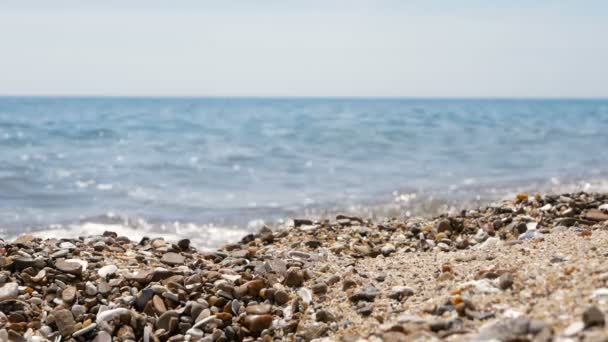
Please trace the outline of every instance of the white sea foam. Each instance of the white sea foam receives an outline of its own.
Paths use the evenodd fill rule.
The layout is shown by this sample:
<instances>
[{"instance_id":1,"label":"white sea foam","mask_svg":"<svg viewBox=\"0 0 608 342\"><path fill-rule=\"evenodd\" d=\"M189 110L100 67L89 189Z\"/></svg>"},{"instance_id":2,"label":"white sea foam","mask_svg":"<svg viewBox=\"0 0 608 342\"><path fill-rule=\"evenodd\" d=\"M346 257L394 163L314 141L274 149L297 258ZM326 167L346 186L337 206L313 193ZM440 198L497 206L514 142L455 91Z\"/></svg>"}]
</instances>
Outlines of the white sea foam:
<instances>
[{"instance_id":1,"label":"white sea foam","mask_svg":"<svg viewBox=\"0 0 608 342\"><path fill-rule=\"evenodd\" d=\"M203 250L212 250L224 244L235 242L241 239L248 231L243 229L239 229L232 227L223 227L212 225L206 225L184 224L177 223L170 226L163 226L164 230L157 227L149 226L144 224L141 226L132 226L121 224L111 224L87 222L86 223L55 227L51 227L48 229L30 232L30 234L38 237L47 239L54 238L64 238L82 236L102 235L106 231L110 231L114 232L120 236L125 236L134 241L139 241L145 236L152 238L161 237L170 242L174 242L186 238L190 239L193 246ZM16 238L18 235L8 237L9 240Z\"/></svg>"}]
</instances>

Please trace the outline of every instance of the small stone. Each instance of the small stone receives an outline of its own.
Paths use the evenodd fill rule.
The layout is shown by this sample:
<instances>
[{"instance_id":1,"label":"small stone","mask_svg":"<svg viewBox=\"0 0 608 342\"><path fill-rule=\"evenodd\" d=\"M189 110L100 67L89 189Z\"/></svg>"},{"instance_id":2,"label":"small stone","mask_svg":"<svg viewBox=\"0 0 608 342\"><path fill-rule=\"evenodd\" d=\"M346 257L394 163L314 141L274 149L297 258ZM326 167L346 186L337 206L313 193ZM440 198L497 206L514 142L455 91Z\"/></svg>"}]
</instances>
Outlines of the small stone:
<instances>
[{"instance_id":1,"label":"small stone","mask_svg":"<svg viewBox=\"0 0 608 342\"><path fill-rule=\"evenodd\" d=\"M320 322L313 322L302 320L297 325L296 333L298 337L296 340L307 341L316 341L320 338L325 335L328 329L327 324Z\"/></svg>"},{"instance_id":2,"label":"small stone","mask_svg":"<svg viewBox=\"0 0 608 342\"><path fill-rule=\"evenodd\" d=\"M605 326L605 317L603 312L595 306L592 306L585 310L582 316L582 318L586 328L597 326Z\"/></svg>"},{"instance_id":3,"label":"small stone","mask_svg":"<svg viewBox=\"0 0 608 342\"><path fill-rule=\"evenodd\" d=\"M62 336L66 337L71 335L75 330L75 322L72 314L70 311L63 309L53 312L54 319L59 331Z\"/></svg>"},{"instance_id":4,"label":"small stone","mask_svg":"<svg viewBox=\"0 0 608 342\"><path fill-rule=\"evenodd\" d=\"M77 320L81 320L81 318L87 311L86 307L82 305L74 305L71 307L71 311L74 316L75 319Z\"/></svg>"},{"instance_id":5,"label":"small stone","mask_svg":"<svg viewBox=\"0 0 608 342\"><path fill-rule=\"evenodd\" d=\"M140 312L144 310L144 309L148 303L153 297L155 293L151 288L146 288L139 293L135 301L135 306L136 310L140 311Z\"/></svg>"},{"instance_id":6,"label":"small stone","mask_svg":"<svg viewBox=\"0 0 608 342\"><path fill-rule=\"evenodd\" d=\"M105 322L124 316L131 316L131 312L128 309L124 308L115 308L117 309L112 309L101 312L97 314L96 319L96 323L99 325Z\"/></svg>"},{"instance_id":7,"label":"small stone","mask_svg":"<svg viewBox=\"0 0 608 342\"><path fill-rule=\"evenodd\" d=\"M64 249L72 250L78 248L73 243L69 242L63 242L59 244L59 248Z\"/></svg>"},{"instance_id":8,"label":"small stone","mask_svg":"<svg viewBox=\"0 0 608 342\"><path fill-rule=\"evenodd\" d=\"M348 279L344 279L343 282L342 290L345 291L351 288L353 288L357 286L357 283L352 279L346 278Z\"/></svg>"},{"instance_id":9,"label":"small stone","mask_svg":"<svg viewBox=\"0 0 608 342\"><path fill-rule=\"evenodd\" d=\"M179 314L175 311L167 311L164 313L157 319L156 326L157 329L163 329L168 332L170 333L174 331L178 325L179 319L178 320Z\"/></svg>"},{"instance_id":10,"label":"small stone","mask_svg":"<svg viewBox=\"0 0 608 342\"><path fill-rule=\"evenodd\" d=\"M136 338L132 327L128 325L122 325L119 329L117 335L117 337L119 337L121 341L135 340Z\"/></svg>"},{"instance_id":11,"label":"small stone","mask_svg":"<svg viewBox=\"0 0 608 342\"><path fill-rule=\"evenodd\" d=\"M370 303L361 302L358 306L357 304L357 313L358 313L363 316L368 316L372 314L374 308L372 304Z\"/></svg>"},{"instance_id":12,"label":"small stone","mask_svg":"<svg viewBox=\"0 0 608 342\"><path fill-rule=\"evenodd\" d=\"M97 293L97 287L91 282L87 282L85 285L85 291L88 296L95 296Z\"/></svg>"},{"instance_id":13,"label":"small stone","mask_svg":"<svg viewBox=\"0 0 608 342\"><path fill-rule=\"evenodd\" d=\"M480 243L486 240L489 236L489 234L482 229L479 229L473 238L474 240Z\"/></svg>"},{"instance_id":14,"label":"small stone","mask_svg":"<svg viewBox=\"0 0 608 342\"><path fill-rule=\"evenodd\" d=\"M21 256L17 256L12 258L13 263L13 267L17 270L23 270L30 267L39 268L43 268L46 264L44 260L39 258L38 259L34 259L30 257Z\"/></svg>"},{"instance_id":15,"label":"small stone","mask_svg":"<svg viewBox=\"0 0 608 342\"><path fill-rule=\"evenodd\" d=\"M90 332L94 330L97 326L97 324L95 323L93 323L79 330L74 332L72 335L72 337L76 337L85 335Z\"/></svg>"},{"instance_id":16,"label":"small stone","mask_svg":"<svg viewBox=\"0 0 608 342\"><path fill-rule=\"evenodd\" d=\"M312 220L304 219L293 219L294 225L295 228L305 225L313 225L314 222Z\"/></svg>"},{"instance_id":17,"label":"small stone","mask_svg":"<svg viewBox=\"0 0 608 342\"><path fill-rule=\"evenodd\" d=\"M312 301L312 295L311 291L304 287L301 287L297 292L297 293L305 304L310 304Z\"/></svg>"},{"instance_id":18,"label":"small stone","mask_svg":"<svg viewBox=\"0 0 608 342\"><path fill-rule=\"evenodd\" d=\"M286 286L294 287L298 287L301 286L304 280L304 276L302 271L299 268L295 267L291 267L289 270L288 268L285 278L284 282Z\"/></svg>"},{"instance_id":19,"label":"small stone","mask_svg":"<svg viewBox=\"0 0 608 342\"><path fill-rule=\"evenodd\" d=\"M395 246L391 244L385 244L381 249L381 254L382 252L383 256L387 257L391 254L395 252Z\"/></svg>"},{"instance_id":20,"label":"small stone","mask_svg":"<svg viewBox=\"0 0 608 342\"><path fill-rule=\"evenodd\" d=\"M521 240L525 241L526 240L537 240L544 239L544 234L541 233L535 230L528 230L528 231L520 235L519 235L518 239Z\"/></svg>"},{"instance_id":21,"label":"small stone","mask_svg":"<svg viewBox=\"0 0 608 342\"><path fill-rule=\"evenodd\" d=\"M406 297L412 296L415 293L413 289L406 287L402 286L398 286L392 288L390 293L388 297L392 299L400 301L401 300Z\"/></svg>"},{"instance_id":22,"label":"small stone","mask_svg":"<svg viewBox=\"0 0 608 342\"><path fill-rule=\"evenodd\" d=\"M507 227L508 231L509 231L516 236L518 236L521 234L525 233L527 230L527 225L523 222L511 222Z\"/></svg>"},{"instance_id":23,"label":"small stone","mask_svg":"<svg viewBox=\"0 0 608 342\"><path fill-rule=\"evenodd\" d=\"M162 298L156 295L154 295L154 297L152 299L153 306L155 311L158 315L161 315L167 311L165 304Z\"/></svg>"},{"instance_id":24,"label":"small stone","mask_svg":"<svg viewBox=\"0 0 608 342\"><path fill-rule=\"evenodd\" d=\"M328 289L328 288L327 284L323 283L317 283L312 286L312 292L317 295L321 295L327 293Z\"/></svg>"},{"instance_id":25,"label":"small stone","mask_svg":"<svg viewBox=\"0 0 608 342\"><path fill-rule=\"evenodd\" d=\"M162 262L169 265L183 265L185 261L185 257L180 254L175 253L171 252L167 252L169 253L166 253L162 256L161 261Z\"/></svg>"},{"instance_id":26,"label":"small stone","mask_svg":"<svg viewBox=\"0 0 608 342\"><path fill-rule=\"evenodd\" d=\"M68 255L69 253L69 251L64 249L65 250L59 250L51 254L50 255L51 258L62 258Z\"/></svg>"},{"instance_id":27,"label":"small stone","mask_svg":"<svg viewBox=\"0 0 608 342\"><path fill-rule=\"evenodd\" d=\"M18 287L19 287L18 283L7 283L0 287L0 301L10 300L11 299L15 299L18 297L19 293Z\"/></svg>"},{"instance_id":28,"label":"small stone","mask_svg":"<svg viewBox=\"0 0 608 342\"><path fill-rule=\"evenodd\" d=\"M248 294L252 296L256 296L259 295L261 289L262 290L265 286L265 281L262 279L255 279L245 283L244 286Z\"/></svg>"},{"instance_id":29,"label":"small stone","mask_svg":"<svg viewBox=\"0 0 608 342\"><path fill-rule=\"evenodd\" d=\"M250 331L256 333L260 333L264 330L269 328L272 324L273 319L271 315L249 315L245 317L243 322L244 326Z\"/></svg>"},{"instance_id":30,"label":"small stone","mask_svg":"<svg viewBox=\"0 0 608 342\"><path fill-rule=\"evenodd\" d=\"M504 290L508 289L512 287L514 282L514 277L509 273L503 273L498 279L498 287L503 290Z\"/></svg>"},{"instance_id":31,"label":"small stone","mask_svg":"<svg viewBox=\"0 0 608 342\"><path fill-rule=\"evenodd\" d=\"M445 252L447 252L451 250L450 246L445 243L441 242L437 244L437 247L441 250Z\"/></svg>"},{"instance_id":32,"label":"small stone","mask_svg":"<svg viewBox=\"0 0 608 342\"><path fill-rule=\"evenodd\" d=\"M452 231L452 227L450 221L448 220L440 220L436 225L436 230L438 233L445 232L450 232Z\"/></svg>"},{"instance_id":33,"label":"small stone","mask_svg":"<svg viewBox=\"0 0 608 342\"><path fill-rule=\"evenodd\" d=\"M281 306L285 304L289 301L289 297L288 293L282 290L277 290L274 295L274 299L277 305Z\"/></svg>"},{"instance_id":34,"label":"small stone","mask_svg":"<svg viewBox=\"0 0 608 342\"><path fill-rule=\"evenodd\" d=\"M70 304L74 302L76 297L77 291L75 287L73 286L67 286L62 292L62 300L67 303Z\"/></svg>"},{"instance_id":35,"label":"small stone","mask_svg":"<svg viewBox=\"0 0 608 342\"><path fill-rule=\"evenodd\" d=\"M82 272L83 268L81 264L77 262L64 260L57 260L55 264L55 267L62 272L76 275L80 275Z\"/></svg>"},{"instance_id":36,"label":"small stone","mask_svg":"<svg viewBox=\"0 0 608 342\"><path fill-rule=\"evenodd\" d=\"M97 285L97 289L99 293L103 295L107 295L111 291L111 287L107 282L103 281Z\"/></svg>"},{"instance_id":37,"label":"small stone","mask_svg":"<svg viewBox=\"0 0 608 342\"><path fill-rule=\"evenodd\" d=\"M189 239L181 239L183 240L179 240L177 244L180 249L184 251L185 251L189 250L190 244L191 243Z\"/></svg>"},{"instance_id":38,"label":"small stone","mask_svg":"<svg viewBox=\"0 0 608 342\"><path fill-rule=\"evenodd\" d=\"M108 265L101 267L98 271L98 275L102 278L107 278L107 277L116 273L118 269L117 266L113 265Z\"/></svg>"},{"instance_id":39,"label":"small stone","mask_svg":"<svg viewBox=\"0 0 608 342\"><path fill-rule=\"evenodd\" d=\"M204 336L204 332L201 330L196 328L192 328L186 331L186 335L192 336L192 337L196 339L200 339Z\"/></svg>"},{"instance_id":40,"label":"small stone","mask_svg":"<svg viewBox=\"0 0 608 342\"><path fill-rule=\"evenodd\" d=\"M359 291L349 297L349 300L353 302L365 301L372 302L380 293L380 291L376 288L373 286L369 285L364 287Z\"/></svg>"},{"instance_id":41,"label":"small stone","mask_svg":"<svg viewBox=\"0 0 608 342\"><path fill-rule=\"evenodd\" d=\"M600 210L592 209L585 214L585 218L590 220L597 221L604 221L608 220L608 213L606 213Z\"/></svg>"},{"instance_id":42,"label":"small stone","mask_svg":"<svg viewBox=\"0 0 608 342\"><path fill-rule=\"evenodd\" d=\"M259 304L257 305L251 305L247 307L246 308L246 313L250 315L259 315L268 314L271 312L272 306L268 304Z\"/></svg>"},{"instance_id":43,"label":"small stone","mask_svg":"<svg viewBox=\"0 0 608 342\"><path fill-rule=\"evenodd\" d=\"M327 323L335 321L335 317L331 312L322 309L322 310L317 311L315 315L316 320L320 322L324 322Z\"/></svg>"}]
</instances>

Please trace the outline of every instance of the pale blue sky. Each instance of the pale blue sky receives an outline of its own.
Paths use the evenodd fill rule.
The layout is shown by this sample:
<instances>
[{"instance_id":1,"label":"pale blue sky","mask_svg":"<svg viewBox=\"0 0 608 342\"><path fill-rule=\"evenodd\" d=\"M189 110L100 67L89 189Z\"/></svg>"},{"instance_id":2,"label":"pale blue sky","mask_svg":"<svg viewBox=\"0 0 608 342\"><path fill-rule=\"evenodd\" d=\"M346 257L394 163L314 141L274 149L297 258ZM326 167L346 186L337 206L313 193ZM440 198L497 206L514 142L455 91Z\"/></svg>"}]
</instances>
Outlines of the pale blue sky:
<instances>
[{"instance_id":1,"label":"pale blue sky","mask_svg":"<svg viewBox=\"0 0 608 342\"><path fill-rule=\"evenodd\" d=\"M154 95L177 96L394 96L417 97L608 97L608 7L605 1L476 1L472 0L456 1L318 1L171 1L145 0L91 2L56 0L52 1L0 0L0 95Z\"/></svg>"}]
</instances>

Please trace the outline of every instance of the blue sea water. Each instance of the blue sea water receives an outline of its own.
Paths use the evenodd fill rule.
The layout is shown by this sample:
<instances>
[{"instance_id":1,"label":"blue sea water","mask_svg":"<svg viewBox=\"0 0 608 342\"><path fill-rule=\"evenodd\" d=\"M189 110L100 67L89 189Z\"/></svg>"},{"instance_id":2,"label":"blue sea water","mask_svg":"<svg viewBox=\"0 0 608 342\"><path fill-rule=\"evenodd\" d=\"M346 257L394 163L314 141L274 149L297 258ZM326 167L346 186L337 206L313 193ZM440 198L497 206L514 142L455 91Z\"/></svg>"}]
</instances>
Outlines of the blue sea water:
<instances>
[{"instance_id":1,"label":"blue sea water","mask_svg":"<svg viewBox=\"0 0 608 342\"><path fill-rule=\"evenodd\" d=\"M0 236L8 238L27 231L55 234L81 234L110 227L123 229L126 234L165 235L176 238L184 236L196 239L197 244L210 247L238 238L243 232L296 216L317 216L340 211L353 211L368 215L415 215L480 203L508 196L517 191L605 190L608 177L608 100L473 100L355 99L142 98L103 98L1 97L0 102Z\"/></svg>"}]
</instances>

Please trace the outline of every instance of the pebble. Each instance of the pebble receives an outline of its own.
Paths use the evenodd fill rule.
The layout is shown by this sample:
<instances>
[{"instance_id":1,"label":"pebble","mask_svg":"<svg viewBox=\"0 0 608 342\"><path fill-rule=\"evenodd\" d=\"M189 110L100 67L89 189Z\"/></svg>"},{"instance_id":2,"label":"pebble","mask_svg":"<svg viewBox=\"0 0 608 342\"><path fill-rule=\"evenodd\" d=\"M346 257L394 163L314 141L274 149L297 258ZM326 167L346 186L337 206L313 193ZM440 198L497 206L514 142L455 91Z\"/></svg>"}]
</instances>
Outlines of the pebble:
<instances>
[{"instance_id":1,"label":"pebble","mask_svg":"<svg viewBox=\"0 0 608 342\"><path fill-rule=\"evenodd\" d=\"M109 276L114 275L117 271L118 270L117 266L113 265L108 265L101 267L98 271L98 275L102 278L106 278Z\"/></svg>"},{"instance_id":2,"label":"pebble","mask_svg":"<svg viewBox=\"0 0 608 342\"><path fill-rule=\"evenodd\" d=\"M162 256L161 261L162 262L169 265L180 265L184 264L185 260L184 256L180 254L175 253L171 252L167 252L169 253L166 253Z\"/></svg>"},{"instance_id":3,"label":"pebble","mask_svg":"<svg viewBox=\"0 0 608 342\"><path fill-rule=\"evenodd\" d=\"M315 319L320 322L324 322L327 323L335 321L336 319L334 315L328 311L323 309L321 310L320 310L315 313Z\"/></svg>"},{"instance_id":4,"label":"pebble","mask_svg":"<svg viewBox=\"0 0 608 342\"><path fill-rule=\"evenodd\" d=\"M289 295L286 291L280 290L279 290L274 293L274 299L277 304L277 305L281 306L285 304L289 301Z\"/></svg>"},{"instance_id":5,"label":"pebble","mask_svg":"<svg viewBox=\"0 0 608 342\"><path fill-rule=\"evenodd\" d=\"M526 232L520 235L519 235L518 239L523 241L528 240L543 239L545 235L535 230L530 230Z\"/></svg>"},{"instance_id":6,"label":"pebble","mask_svg":"<svg viewBox=\"0 0 608 342\"><path fill-rule=\"evenodd\" d=\"M392 288L388 297L399 301L406 297L408 297L414 295L415 291L411 288L403 286L398 286Z\"/></svg>"},{"instance_id":7,"label":"pebble","mask_svg":"<svg viewBox=\"0 0 608 342\"><path fill-rule=\"evenodd\" d=\"M63 242L59 244L59 248L70 250L76 249L77 247L73 243L69 242Z\"/></svg>"},{"instance_id":8,"label":"pebble","mask_svg":"<svg viewBox=\"0 0 608 342\"><path fill-rule=\"evenodd\" d=\"M250 315L261 315L268 314L272 311L272 306L268 304L259 304L257 305L251 305L247 307L246 308L246 313Z\"/></svg>"},{"instance_id":9,"label":"pebble","mask_svg":"<svg viewBox=\"0 0 608 342\"><path fill-rule=\"evenodd\" d=\"M104 322L127 315L131 315L130 311L128 309L124 308L115 308L117 309L112 309L101 312L97 314L96 323L99 325L103 323Z\"/></svg>"},{"instance_id":10,"label":"pebble","mask_svg":"<svg viewBox=\"0 0 608 342\"><path fill-rule=\"evenodd\" d=\"M77 294L77 289L73 286L67 286L62 292L62 300L67 303L70 304L74 302Z\"/></svg>"},{"instance_id":11,"label":"pebble","mask_svg":"<svg viewBox=\"0 0 608 342\"><path fill-rule=\"evenodd\" d=\"M391 244L385 244L381 249L381 253L386 257L395 252L396 250L395 246Z\"/></svg>"},{"instance_id":12,"label":"pebble","mask_svg":"<svg viewBox=\"0 0 608 342\"><path fill-rule=\"evenodd\" d=\"M160 315L166 312L167 310L164 302L161 297L160 297L156 295L154 297L153 295L152 301L155 312L159 315Z\"/></svg>"},{"instance_id":13,"label":"pebble","mask_svg":"<svg viewBox=\"0 0 608 342\"><path fill-rule=\"evenodd\" d=\"M452 231L452 227L450 221L448 220L441 220L437 222L436 227L436 231L440 233L443 232L450 232Z\"/></svg>"},{"instance_id":14,"label":"pebble","mask_svg":"<svg viewBox=\"0 0 608 342\"><path fill-rule=\"evenodd\" d=\"M97 293L97 287L91 282L87 282L85 285L85 291L88 296L95 296Z\"/></svg>"},{"instance_id":15,"label":"pebble","mask_svg":"<svg viewBox=\"0 0 608 342\"><path fill-rule=\"evenodd\" d=\"M3 301L17 298L19 294L19 289L18 291L19 284L15 283L7 283L0 287L0 301Z\"/></svg>"},{"instance_id":16,"label":"pebble","mask_svg":"<svg viewBox=\"0 0 608 342\"><path fill-rule=\"evenodd\" d=\"M285 278L284 282L286 286L293 287L297 287L301 286L304 280L304 276L302 271L297 267L293 267L289 269L288 268Z\"/></svg>"},{"instance_id":17,"label":"pebble","mask_svg":"<svg viewBox=\"0 0 608 342\"><path fill-rule=\"evenodd\" d=\"M310 304L312 301L312 295L311 291L306 288L302 287L297 292L297 293L305 304Z\"/></svg>"},{"instance_id":18,"label":"pebble","mask_svg":"<svg viewBox=\"0 0 608 342\"><path fill-rule=\"evenodd\" d=\"M260 333L264 330L270 328L273 320L272 316L268 315L247 315L244 320L244 325L248 330L256 333Z\"/></svg>"},{"instance_id":19,"label":"pebble","mask_svg":"<svg viewBox=\"0 0 608 342\"><path fill-rule=\"evenodd\" d=\"M317 295L321 295L327 293L328 289L328 285L324 283L317 283L312 286L312 292Z\"/></svg>"},{"instance_id":20,"label":"pebble","mask_svg":"<svg viewBox=\"0 0 608 342\"><path fill-rule=\"evenodd\" d=\"M55 264L55 267L59 270L63 272L72 274L76 275L80 275L82 272L83 268L81 264L77 262L64 260L57 260Z\"/></svg>"},{"instance_id":21,"label":"pebble","mask_svg":"<svg viewBox=\"0 0 608 342\"><path fill-rule=\"evenodd\" d=\"M603 312L595 306L592 306L585 310L582 316L583 323L584 323L586 328L590 327L599 326L605 326L605 316Z\"/></svg>"},{"instance_id":22,"label":"pebble","mask_svg":"<svg viewBox=\"0 0 608 342\"><path fill-rule=\"evenodd\" d=\"M177 242L178 247L182 250L185 251L189 250L190 246L190 242L191 243L189 239L182 239Z\"/></svg>"},{"instance_id":23,"label":"pebble","mask_svg":"<svg viewBox=\"0 0 608 342\"><path fill-rule=\"evenodd\" d=\"M69 310L61 309L63 310L56 310L53 314L54 320L59 330L59 332L62 336L67 337L71 335L75 330L75 324L76 324L74 320L73 315Z\"/></svg>"},{"instance_id":24,"label":"pebble","mask_svg":"<svg viewBox=\"0 0 608 342\"><path fill-rule=\"evenodd\" d=\"M509 273L503 273L498 279L498 287L503 290L504 290L508 289L512 287L514 282L514 277Z\"/></svg>"},{"instance_id":25,"label":"pebble","mask_svg":"<svg viewBox=\"0 0 608 342\"><path fill-rule=\"evenodd\" d=\"M374 300L380 293L380 291L376 288L370 285L364 287L349 297L349 300L353 302L366 301L370 301L368 302L374 301Z\"/></svg>"},{"instance_id":26,"label":"pebble","mask_svg":"<svg viewBox=\"0 0 608 342\"><path fill-rule=\"evenodd\" d=\"M370 303L360 302L357 306L356 312L361 315L364 316L368 316L372 314L374 308L372 304Z\"/></svg>"},{"instance_id":27,"label":"pebble","mask_svg":"<svg viewBox=\"0 0 608 342\"><path fill-rule=\"evenodd\" d=\"M85 335L94 330L97 326L96 322L91 324L77 331L75 331L72 335L72 337L77 337Z\"/></svg>"}]
</instances>

